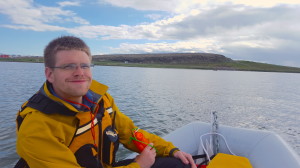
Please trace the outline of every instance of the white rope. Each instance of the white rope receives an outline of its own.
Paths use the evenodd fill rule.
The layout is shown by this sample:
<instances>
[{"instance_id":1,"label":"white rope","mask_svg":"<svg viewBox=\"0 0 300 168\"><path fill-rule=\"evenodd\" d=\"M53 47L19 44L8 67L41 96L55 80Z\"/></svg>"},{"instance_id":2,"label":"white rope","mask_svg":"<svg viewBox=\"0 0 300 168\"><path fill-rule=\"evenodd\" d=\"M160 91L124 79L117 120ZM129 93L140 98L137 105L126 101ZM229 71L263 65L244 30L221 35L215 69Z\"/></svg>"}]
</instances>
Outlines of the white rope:
<instances>
[{"instance_id":1,"label":"white rope","mask_svg":"<svg viewBox=\"0 0 300 168\"><path fill-rule=\"evenodd\" d=\"M137 131L141 128L137 128L134 132L134 133L139 132Z\"/></svg>"},{"instance_id":2,"label":"white rope","mask_svg":"<svg viewBox=\"0 0 300 168\"><path fill-rule=\"evenodd\" d=\"M227 148L232 155L237 155L233 153L229 147L227 142L225 138L222 134L216 133L207 133L200 136L200 138L202 147L205 153L206 154L209 161L210 163L210 160L211 162L210 157L205 147L204 146L203 142L202 137L208 135L218 135L222 137L225 143Z\"/></svg>"}]
</instances>

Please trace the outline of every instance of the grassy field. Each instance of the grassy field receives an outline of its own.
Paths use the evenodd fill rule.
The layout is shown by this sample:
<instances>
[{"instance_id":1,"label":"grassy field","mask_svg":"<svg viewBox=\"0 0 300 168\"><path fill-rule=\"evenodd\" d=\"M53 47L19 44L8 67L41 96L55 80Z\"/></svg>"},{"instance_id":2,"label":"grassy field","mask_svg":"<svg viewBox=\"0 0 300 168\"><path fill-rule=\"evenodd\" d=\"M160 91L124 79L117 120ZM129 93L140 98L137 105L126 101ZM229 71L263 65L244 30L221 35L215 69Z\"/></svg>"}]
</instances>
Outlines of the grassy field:
<instances>
[{"instance_id":1,"label":"grassy field","mask_svg":"<svg viewBox=\"0 0 300 168\"><path fill-rule=\"evenodd\" d=\"M115 66L136 67L141 67L162 68L171 68L192 69L198 69L217 70L221 70L242 71L251 71L272 72L281 72L296 73L300 73L300 68L275 65L255 62L247 61L235 61L216 63L209 63L187 64L156 64L158 63L153 64L147 63L149 64L143 63L126 63L120 62L104 61L92 62L96 65L109 66ZM13 62L33 62L42 63L43 61L43 57L21 57L17 58L0 58L0 61Z\"/></svg>"},{"instance_id":2,"label":"grassy field","mask_svg":"<svg viewBox=\"0 0 300 168\"><path fill-rule=\"evenodd\" d=\"M43 63L43 57L19 57L15 58L0 58L0 61L3 62L30 62L39 63Z\"/></svg>"}]
</instances>

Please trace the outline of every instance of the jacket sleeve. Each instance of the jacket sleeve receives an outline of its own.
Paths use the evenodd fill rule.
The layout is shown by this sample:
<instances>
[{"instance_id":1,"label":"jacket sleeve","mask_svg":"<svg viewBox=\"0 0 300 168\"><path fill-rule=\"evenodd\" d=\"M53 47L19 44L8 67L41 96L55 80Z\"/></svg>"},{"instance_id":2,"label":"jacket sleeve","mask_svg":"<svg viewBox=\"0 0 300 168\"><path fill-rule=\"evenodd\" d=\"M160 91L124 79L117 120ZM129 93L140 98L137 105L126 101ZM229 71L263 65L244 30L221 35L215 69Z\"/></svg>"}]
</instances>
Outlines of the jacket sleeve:
<instances>
[{"instance_id":1,"label":"jacket sleeve","mask_svg":"<svg viewBox=\"0 0 300 168\"><path fill-rule=\"evenodd\" d=\"M31 168L52 168L56 167L67 168L80 168L73 153L69 149L67 144L73 136L71 131L73 126L66 124L64 125L60 122L51 118L51 115L46 115L38 111L32 111L27 114L23 121L17 134L17 140L16 144L17 152L27 163ZM68 137L66 136L66 132L72 136Z\"/></svg>"},{"instance_id":2,"label":"jacket sleeve","mask_svg":"<svg viewBox=\"0 0 300 168\"><path fill-rule=\"evenodd\" d=\"M138 150L134 144L131 140L132 134L132 130L137 127L130 118L121 112L120 111L116 105L112 97L107 93L114 111L116 116L115 120L116 128L119 134L119 141L128 149L132 151L138 152ZM173 152L178 149L170 142L165 141L164 139L156 135L149 133L143 129L139 129L140 133L141 131L147 139L154 144L154 146L157 150L157 156L172 156Z\"/></svg>"}]
</instances>

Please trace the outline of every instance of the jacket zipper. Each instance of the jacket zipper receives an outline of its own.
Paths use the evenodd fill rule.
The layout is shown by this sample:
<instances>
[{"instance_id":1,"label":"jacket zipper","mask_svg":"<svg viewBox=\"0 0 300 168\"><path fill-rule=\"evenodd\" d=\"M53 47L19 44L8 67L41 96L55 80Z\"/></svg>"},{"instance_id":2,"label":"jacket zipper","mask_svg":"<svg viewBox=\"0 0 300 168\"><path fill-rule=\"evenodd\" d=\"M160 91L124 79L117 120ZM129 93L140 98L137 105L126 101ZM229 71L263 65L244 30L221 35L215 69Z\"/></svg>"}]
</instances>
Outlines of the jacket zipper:
<instances>
[{"instance_id":1,"label":"jacket zipper","mask_svg":"<svg viewBox=\"0 0 300 168\"><path fill-rule=\"evenodd\" d=\"M98 122L99 126L98 124L99 132L99 137L98 148L99 158L97 159L100 159L99 162L102 168L103 163L102 162L102 150L101 150L103 145L102 142L103 141L102 138L102 121L99 122L98 120Z\"/></svg>"},{"instance_id":2,"label":"jacket zipper","mask_svg":"<svg viewBox=\"0 0 300 168\"><path fill-rule=\"evenodd\" d=\"M102 155L102 150L101 150L103 145L102 142L103 141L102 138L103 138L102 131L102 115L104 114L99 115L99 111L97 113L96 119L97 117L98 123L98 128L99 134L98 141L98 145L97 149L98 155L97 159L98 163L99 167L98 165L99 168L103 168ZM102 103L100 103L102 99L100 99L99 102L96 102L100 105ZM99 107L98 111L99 110L102 108L104 107Z\"/></svg>"}]
</instances>

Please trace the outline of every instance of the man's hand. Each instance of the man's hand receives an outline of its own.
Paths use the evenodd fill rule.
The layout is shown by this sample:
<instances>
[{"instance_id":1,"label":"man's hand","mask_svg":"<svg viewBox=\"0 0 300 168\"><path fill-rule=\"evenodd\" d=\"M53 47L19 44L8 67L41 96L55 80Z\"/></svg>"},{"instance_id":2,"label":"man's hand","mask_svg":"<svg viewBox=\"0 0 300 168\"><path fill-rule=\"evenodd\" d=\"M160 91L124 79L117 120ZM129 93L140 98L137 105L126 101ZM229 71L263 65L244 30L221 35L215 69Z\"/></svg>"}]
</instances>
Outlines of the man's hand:
<instances>
[{"instance_id":1,"label":"man's hand","mask_svg":"<svg viewBox=\"0 0 300 168\"><path fill-rule=\"evenodd\" d=\"M153 146L153 143L150 143L150 144L145 147L143 151L135 158L135 161L139 164L141 168L149 168L154 164L156 155L156 150L154 148L150 147ZM148 146L150 145L151 145L152 146Z\"/></svg>"},{"instance_id":2,"label":"man's hand","mask_svg":"<svg viewBox=\"0 0 300 168\"><path fill-rule=\"evenodd\" d=\"M177 151L174 153L174 157L179 159L185 164L190 164L191 166L191 168L196 168L196 164L195 164L193 159L191 155L187 153L181 151Z\"/></svg>"}]
</instances>

